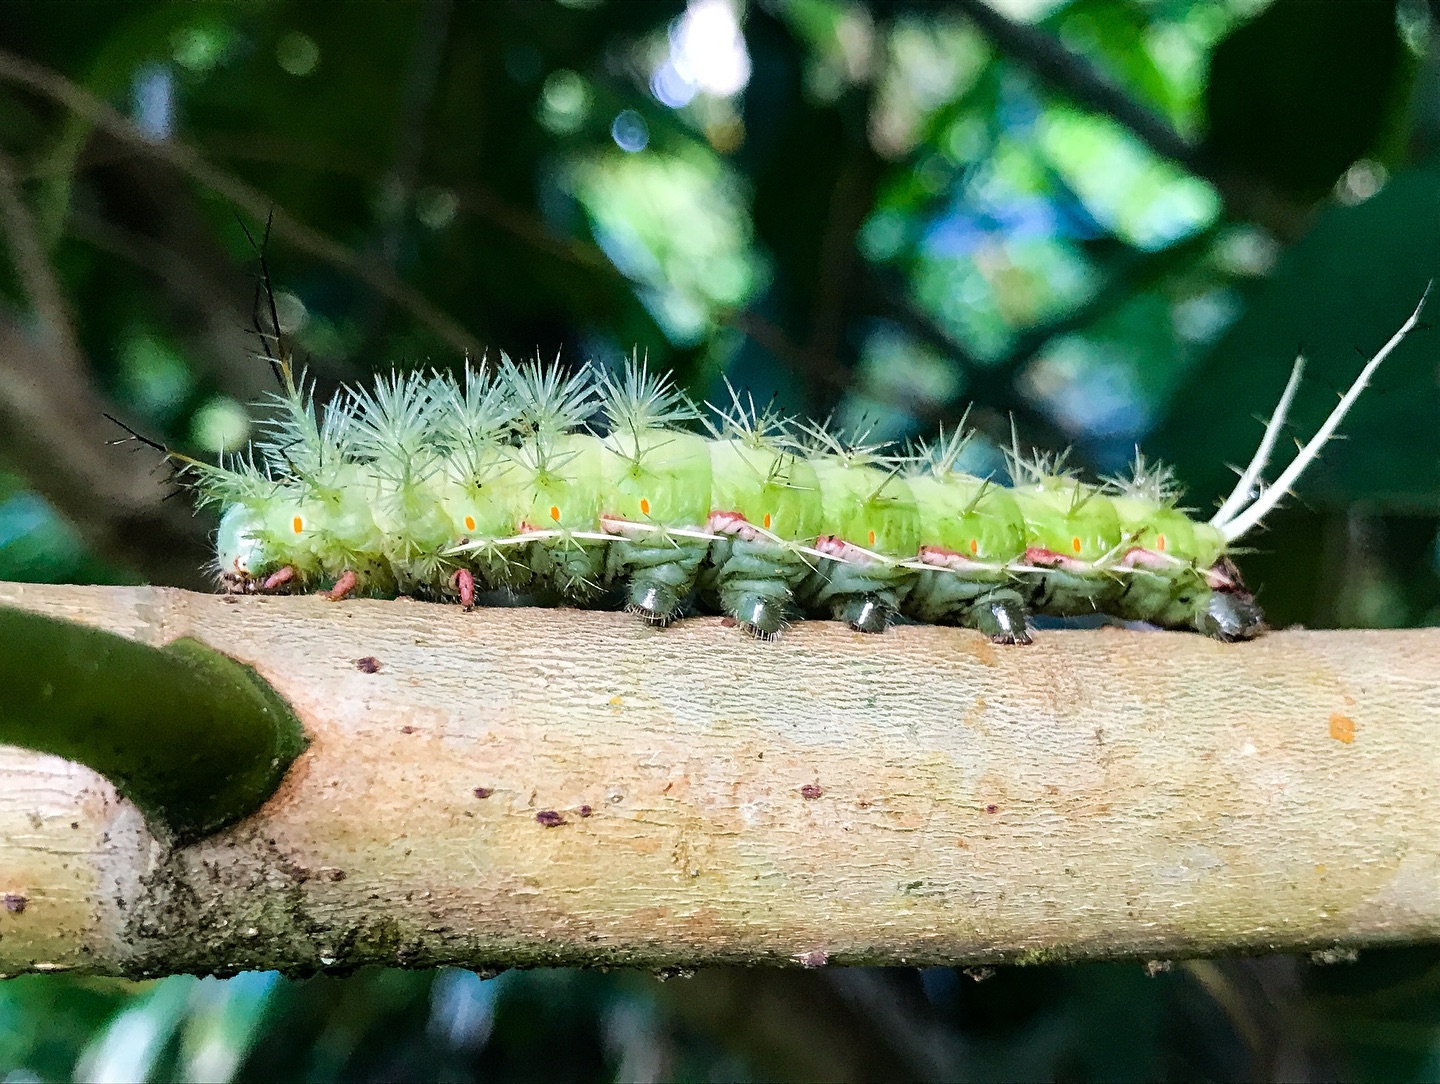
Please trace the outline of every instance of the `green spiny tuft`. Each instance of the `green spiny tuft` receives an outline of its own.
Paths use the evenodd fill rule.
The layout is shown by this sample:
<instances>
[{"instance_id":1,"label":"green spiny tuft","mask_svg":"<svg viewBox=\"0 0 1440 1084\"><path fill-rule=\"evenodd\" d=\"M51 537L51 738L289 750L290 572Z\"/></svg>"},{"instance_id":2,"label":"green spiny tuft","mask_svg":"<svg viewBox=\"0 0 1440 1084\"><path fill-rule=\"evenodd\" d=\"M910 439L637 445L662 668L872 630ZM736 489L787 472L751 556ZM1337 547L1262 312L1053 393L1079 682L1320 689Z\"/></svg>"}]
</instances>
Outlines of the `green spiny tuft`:
<instances>
[{"instance_id":1,"label":"green spiny tuft","mask_svg":"<svg viewBox=\"0 0 1440 1084\"><path fill-rule=\"evenodd\" d=\"M600 376L600 390L605 413L612 433L635 435L645 430L665 428L696 420L699 416L694 406L682 392L674 386L667 374L649 372L647 362L632 358L627 361L618 377L608 372Z\"/></svg>"},{"instance_id":2,"label":"green spiny tuft","mask_svg":"<svg viewBox=\"0 0 1440 1084\"><path fill-rule=\"evenodd\" d=\"M1177 479L1173 468L1161 462L1148 460L1137 446L1129 475L1117 475L1104 480L1111 491L1121 496L1142 499L1166 508L1174 507L1183 495L1183 490Z\"/></svg>"},{"instance_id":3,"label":"green spiny tuft","mask_svg":"<svg viewBox=\"0 0 1440 1084\"><path fill-rule=\"evenodd\" d=\"M973 441L974 433L965 426L970 412L968 408L959 423L947 437L942 425L937 441L921 440L915 443L911 457L910 473L924 472L942 481L953 476L970 477L967 473L959 470L957 464Z\"/></svg>"},{"instance_id":4,"label":"green spiny tuft","mask_svg":"<svg viewBox=\"0 0 1440 1084\"><path fill-rule=\"evenodd\" d=\"M703 418L702 422L715 440L733 440L752 449L778 453L785 449L795 420L778 410L772 400L762 408L757 405L752 395L747 391L742 394L725 378L725 386L730 398L729 405L705 404L715 415L715 419Z\"/></svg>"},{"instance_id":5,"label":"green spiny tuft","mask_svg":"<svg viewBox=\"0 0 1440 1084\"><path fill-rule=\"evenodd\" d=\"M893 446L893 442L868 442L871 431L868 427L848 439L836 433L827 422L808 422L799 426L795 449L810 457L831 460L847 468L871 467L898 472L913 464L914 456L905 454L886 454L885 450Z\"/></svg>"},{"instance_id":6,"label":"green spiny tuft","mask_svg":"<svg viewBox=\"0 0 1440 1084\"><path fill-rule=\"evenodd\" d=\"M515 408L514 428L519 435L550 441L584 425L600 406L595 396L594 371L588 363L567 378L556 364L545 368L538 360L518 365L502 354L500 378L509 389Z\"/></svg>"}]
</instances>

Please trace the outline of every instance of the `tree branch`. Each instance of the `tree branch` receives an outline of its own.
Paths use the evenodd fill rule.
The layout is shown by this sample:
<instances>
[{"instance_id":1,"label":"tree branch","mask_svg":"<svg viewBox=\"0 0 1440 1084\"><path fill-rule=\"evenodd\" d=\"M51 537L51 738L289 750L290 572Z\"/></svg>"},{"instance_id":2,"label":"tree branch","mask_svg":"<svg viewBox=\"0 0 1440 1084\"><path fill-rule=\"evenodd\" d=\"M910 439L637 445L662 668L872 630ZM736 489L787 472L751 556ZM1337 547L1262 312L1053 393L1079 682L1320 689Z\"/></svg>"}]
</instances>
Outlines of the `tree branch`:
<instances>
[{"instance_id":1,"label":"tree branch","mask_svg":"<svg viewBox=\"0 0 1440 1084\"><path fill-rule=\"evenodd\" d=\"M189 840L250 815L273 794L304 742L300 725L283 702L251 669L187 637L156 648L106 631L42 614L0 606L0 690L0 742L66 757L99 771L139 808L155 832Z\"/></svg>"},{"instance_id":2,"label":"tree branch","mask_svg":"<svg viewBox=\"0 0 1440 1084\"><path fill-rule=\"evenodd\" d=\"M57 759L11 750L0 755L0 892L25 903L0 915L0 971L69 968L134 975L276 967L295 972L378 963L425 966L957 963L1283 951L1435 939L1440 927L1440 632L1278 632L1247 645L1220 645L1193 635L1110 631L1050 633L1031 649L999 650L973 632L911 626L868 638L829 623L802 623L777 645L752 642L713 618L652 630L619 613L452 608L418 603L196 595L174 590L0 585L0 603L79 620L156 644L189 635L252 666L291 704L313 738L277 794L253 817L191 846L166 848L100 776Z\"/></svg>"}]
</instances>

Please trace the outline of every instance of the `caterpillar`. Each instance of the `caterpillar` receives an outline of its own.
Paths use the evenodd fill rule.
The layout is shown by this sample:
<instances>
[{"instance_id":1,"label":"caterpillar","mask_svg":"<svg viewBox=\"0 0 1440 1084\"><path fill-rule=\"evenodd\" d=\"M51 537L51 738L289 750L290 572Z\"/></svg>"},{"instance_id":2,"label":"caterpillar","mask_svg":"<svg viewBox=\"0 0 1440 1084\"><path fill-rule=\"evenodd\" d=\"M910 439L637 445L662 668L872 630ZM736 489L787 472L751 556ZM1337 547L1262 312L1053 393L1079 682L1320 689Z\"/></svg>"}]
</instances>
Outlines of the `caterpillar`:
<instances>
[{"instance_id":1,"label":"caterpillar","mask_svg":"<svg viewBox=\"0 0 1440 1084\"><path fill-rule=\"evenodd\" d=\"M1303 372L1298 359L1253 458L1213 517L1200 522L1181 508L1172 472L1137 455L1131 474L1092 484L1065 468L1064 456L1009 454L1010 486L966 473L957 466L970 436L962 428L903 454L842 440L822 426L798 423L734 390L705 416L666 378L633 361L616 374L585 367L572 376L535 363L465 364L460 376L416 371L380 375L372 387L343 390L321 408L286 358L268 357L283 385L250 448L212 464L169 452L204 502L222 506L214 570L223 589L234 592L323 591L328 597L409 595L473 606L482 592L510 589L561 605L591 608L620 596L626 608L658 627L693 609L725 615L756 638L771 639L800 616L836 618L863 632L881 632L896 618L977 629L999 644L1030 643L1030 616L1098 613L1231 641L1252 639L1265 629L1263 614L1230 557L1234 547L1287 494L1335 432L1375 371L1419 320L1426 299L1366 365L1325 421L1270 486L1262 481Z\"/></svg>"}]
</instances>

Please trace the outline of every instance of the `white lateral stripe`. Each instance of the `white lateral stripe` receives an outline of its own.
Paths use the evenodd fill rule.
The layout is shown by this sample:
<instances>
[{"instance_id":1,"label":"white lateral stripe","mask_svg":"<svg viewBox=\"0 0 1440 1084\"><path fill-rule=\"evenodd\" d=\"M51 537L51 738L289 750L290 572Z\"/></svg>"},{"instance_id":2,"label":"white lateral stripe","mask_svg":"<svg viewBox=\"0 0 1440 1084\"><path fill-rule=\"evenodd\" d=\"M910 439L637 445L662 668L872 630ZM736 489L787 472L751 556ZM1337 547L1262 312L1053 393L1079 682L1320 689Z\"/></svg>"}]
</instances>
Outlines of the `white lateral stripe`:
<instances>
[{"instance_id":1,"label":"white lateral stripe","mask_svg":"<svg viewBox=\"0 0 1440 1084\"><path fill-rule=\"evenodd\" d=\"M1305 362L1304 356L1298 356L1281 397L1266 427L1261 441L1248 465L1240 476L1233 491L1209 521L1212 526L1220 527L1240 512L1251 497L1251 492L1267 466L1302 376Z\"/></svg>"},{"instance_id":2,"label":"white lateral stripe","mask_svg":"<svg viewBox=\"0 0 1440 1084\"><path fill-rule=\"evenodd\" d=\"M1259 496L1245 511L1219 527L1227 542L1233 542L1247 533L1284 497L1332 436L1379 366L1417 324L1433 283L1432 281L1409 318L1372 359L1367 364L1316 433L1269 489Z\"/></svg>"},{"instance_id":3,"label":"white lateral stripe","mask_svg":"<svg viewBox=\"0 0 1440 1084\"><path fill-rule=\"evenodd\" d=\"M723 536L705 531L699 528L669 527L662 525L602 516L606 531L600 536L607 540L627 537L632 534L641 534L648 533L710 541L720 540ZM572 532L577 537L598 537L578 532Z\"/></svg>"}]
</instances>

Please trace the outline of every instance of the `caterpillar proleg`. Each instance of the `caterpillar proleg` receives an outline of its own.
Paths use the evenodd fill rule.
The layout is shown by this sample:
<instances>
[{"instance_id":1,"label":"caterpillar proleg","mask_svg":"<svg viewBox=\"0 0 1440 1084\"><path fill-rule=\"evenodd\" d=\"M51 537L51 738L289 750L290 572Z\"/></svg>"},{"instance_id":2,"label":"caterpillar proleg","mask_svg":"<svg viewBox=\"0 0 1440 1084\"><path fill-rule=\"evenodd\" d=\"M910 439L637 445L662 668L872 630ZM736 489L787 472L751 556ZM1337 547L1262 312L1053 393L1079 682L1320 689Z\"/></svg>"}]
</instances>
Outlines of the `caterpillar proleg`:
<instances>
[{"instance_id":1,"label":"caterpillar proleg","mask_svg":"<svg viewBox=\"0 0 1440 1084\"><path fill-rule=\"evenodd\" d=\"M1267 488L1262 480L1300 380L1298 361L1253 459L1213 518L1199 522L1180 508L1171 473L1138 455L1131 474L1101 483L1084 482L1054 458L1011 455L1010 486L959 471L963 429L903 457L843 442L821 427L797 424L735 390L705 417L663 376L634 361L617 376L527 364L465 365L462 376L416 372L380 376L372 388L343 391L321 409L285 358L270 358L283 384L262 437L245 452L212 465L175 455L203 501L222 505L215 570L224 589L237 592L326 590L331 597L412 595L471 606L481 591L512 588L561 605L594 606L614 597L649 623L662 626L691 609L727 615L756 637L772 638L797 617L835 618L863 631L881 631L895 618L975 628L1001 643L1028 643L1030 615L1104 614L1238 641L1263 632L1263 615L1228 555L1292 488L1329 440L1378 367L1419 320L1424 297L1402 327L1367 363L1324 423Z\"/></svg>"}]
</instances>

